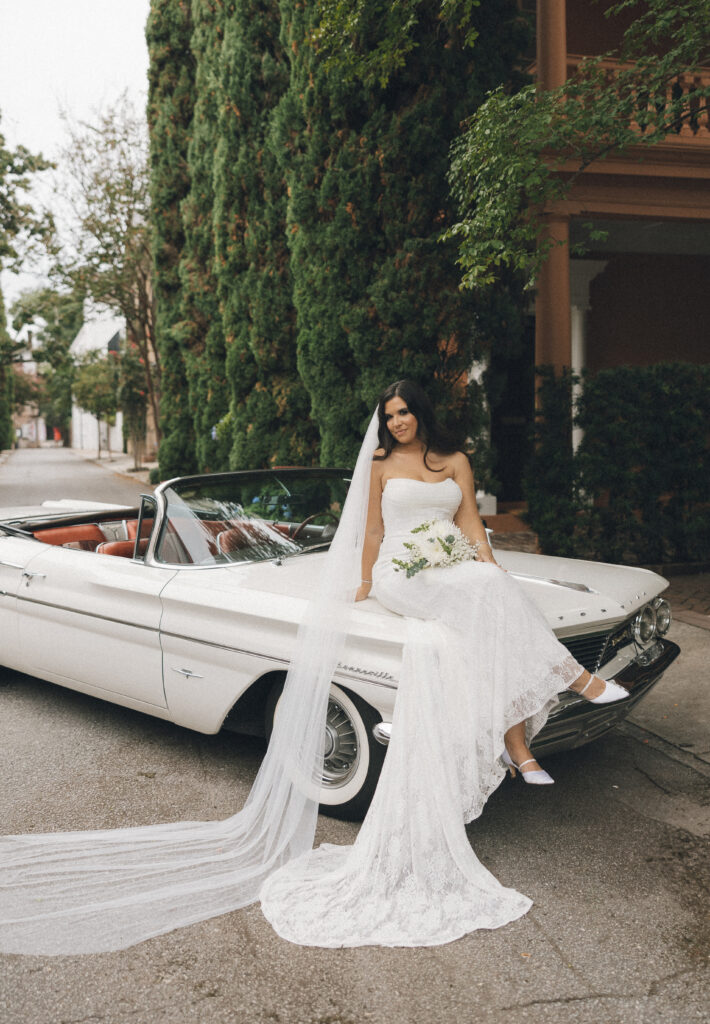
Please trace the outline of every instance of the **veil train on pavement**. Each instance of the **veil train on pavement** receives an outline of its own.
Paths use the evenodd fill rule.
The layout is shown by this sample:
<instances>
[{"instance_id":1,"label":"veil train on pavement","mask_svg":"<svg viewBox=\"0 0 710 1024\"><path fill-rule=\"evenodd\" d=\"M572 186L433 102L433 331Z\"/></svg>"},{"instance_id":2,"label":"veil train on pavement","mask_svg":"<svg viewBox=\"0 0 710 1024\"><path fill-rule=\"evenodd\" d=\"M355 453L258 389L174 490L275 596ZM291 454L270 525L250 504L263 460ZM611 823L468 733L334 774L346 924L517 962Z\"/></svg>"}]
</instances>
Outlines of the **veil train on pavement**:
<instances>
[{"instance_id":1,"label":"veil train on pavement","mask_svg":"<svg viewBox=\"0 0 710 1024\"><path fill-rule=\"evenodd\" d=\"M232 817L221 821L169 823L121 829L7 836L0 838L0 952L53 955L110 951L124 948L153 936L234 910L258 899L262 884L276 869L313 847L323 758L324 728L330 683L343 646L361 572L360 562L367 511L372 456L377 447L377 416L375 412L365 435L339 526L326 558L321 584L305 611L268 749L244 807Z\"/></svg>"}]
</instances>

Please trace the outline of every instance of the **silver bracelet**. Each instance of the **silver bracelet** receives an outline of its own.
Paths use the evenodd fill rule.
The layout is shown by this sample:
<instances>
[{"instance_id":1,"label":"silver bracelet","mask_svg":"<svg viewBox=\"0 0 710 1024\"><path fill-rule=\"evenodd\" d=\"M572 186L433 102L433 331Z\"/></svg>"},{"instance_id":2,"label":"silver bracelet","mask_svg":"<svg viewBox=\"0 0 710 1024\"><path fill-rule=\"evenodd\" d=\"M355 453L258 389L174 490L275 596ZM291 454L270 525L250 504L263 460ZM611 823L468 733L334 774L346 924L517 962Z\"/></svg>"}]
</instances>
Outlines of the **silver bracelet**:
<instances>
[{"instance_id":1,"label":"silver bracelet","mask_svg":"<svg viewBox=\"0 0 710 1024\"><path fill-rule=\"evenodd\" d=\"M362 579L361 578L361 583L372 584L373 581L372 580Z\"/></svg>"}]
</instances>

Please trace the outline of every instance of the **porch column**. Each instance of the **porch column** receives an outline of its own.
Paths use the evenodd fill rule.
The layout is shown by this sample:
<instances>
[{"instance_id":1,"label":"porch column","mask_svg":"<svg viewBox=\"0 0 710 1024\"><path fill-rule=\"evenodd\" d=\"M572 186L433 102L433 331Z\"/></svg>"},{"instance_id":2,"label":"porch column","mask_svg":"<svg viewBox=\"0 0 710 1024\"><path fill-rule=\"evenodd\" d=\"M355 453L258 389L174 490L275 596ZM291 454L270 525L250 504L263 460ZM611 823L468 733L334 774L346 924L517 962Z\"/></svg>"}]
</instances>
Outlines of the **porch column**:
<instances>
[{"instance_id":1,"label":"porch column","mask_svg":"<svg viewBox=\"0 0 710 1024\"><path fill-rule=\"evenodd\" d=\"M554 89L563 83L567 77L566 0L537 0L536 46L537 76L538 87L542 89Z\"/></svg>"},{"instance_id":2,"label":"porch column","mask_svg":"<svg viewBox=\"0 0 710 1024\"><path fill-rule=\"evenodd\" d=\"M547 219L547 229L552 239L565 244L555 246L541 269L537 284L535 360L536 365L552 364L557 372L571 364L570 297L569 270L569 218L561 214L550 213ZM563 84L567 74L566 0L537 0L536 55L536 75L538 89L553 89Z\"/></svg>"},{"instance_id":3,"label":"porch column","mask_svg":"<svg viewBox=\"0 0 710 1024\"><path fill-rule=\"evenodd\" d=\"M592 281L603 271L607 264L607 260L575 259L570 262L570 313L571 327L570 364L574 373L579 374L585 369L587 360L587 314L590 307L590 286ZM576 426L571 434L574 451L579 446L584 432ZM578 386L575 390L575 397L581 390Z\"/></svg>"}]
</instances>

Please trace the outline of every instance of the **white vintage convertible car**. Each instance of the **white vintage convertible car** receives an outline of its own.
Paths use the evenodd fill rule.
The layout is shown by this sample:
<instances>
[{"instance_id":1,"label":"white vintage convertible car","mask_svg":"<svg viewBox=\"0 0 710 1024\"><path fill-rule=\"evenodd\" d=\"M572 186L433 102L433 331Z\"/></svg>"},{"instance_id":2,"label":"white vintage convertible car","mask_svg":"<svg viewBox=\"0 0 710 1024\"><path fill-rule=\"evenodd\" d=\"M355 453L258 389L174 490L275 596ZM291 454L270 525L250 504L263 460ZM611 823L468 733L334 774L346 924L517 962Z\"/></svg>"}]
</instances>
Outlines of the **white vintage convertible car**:
<instances>
[{"instance_id":1,"label":"white vintage convertible car","mask_svg":"<svg viewBox=\"0 0 710 1024\"><path fill-rule=\"evenodd\" d=\"M210 734L221 729L268 736L304 605L317 582L324 551L335 531L349 481L347 470L288 469L182 477L163 483L136 508L66 502L0 511L0 664ZM631 691L628 701L596 707L566 690L534 746L538 754L567 749L589 742L612 727L655 684L680 650L664 637L670 623L670 607L660 596L668 581L644 569L498 550L495 556L525 587L563 643L585 667L608 678L613 676ZM321 809L341 818L361 818L373 794L389 738L404 636L404 621L370 598L356 607L346 649L332 684L326 728Z\"/></svg>"}]
</instances>

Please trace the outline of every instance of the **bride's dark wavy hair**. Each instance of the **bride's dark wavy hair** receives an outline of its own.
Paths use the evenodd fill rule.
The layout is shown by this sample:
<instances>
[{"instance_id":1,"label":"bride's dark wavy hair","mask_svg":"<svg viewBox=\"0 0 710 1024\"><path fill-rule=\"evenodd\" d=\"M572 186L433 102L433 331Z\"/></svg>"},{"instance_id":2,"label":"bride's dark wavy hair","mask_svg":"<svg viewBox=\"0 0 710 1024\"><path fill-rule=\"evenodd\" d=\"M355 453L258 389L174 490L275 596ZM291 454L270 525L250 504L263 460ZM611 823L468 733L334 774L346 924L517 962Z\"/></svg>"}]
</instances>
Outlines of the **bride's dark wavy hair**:
<instances>
[{"instance_id":1,"label":"bride's dark wavy hair","mask_svg":"<svg viewBox=\"0 0 710 1024\"><path fill-rule=\"evenodd\" d=\"M392 383L382 393L378 401L378 441L385 454L374 457L382 461L389 456L395 445L395 439L387 427L385 413L385 405L393 398L397 397L403 399L410 413L414 415L418 423L417 436L425 445L424 464L431 472L439 472L444 470L435 470L427 464L427 456L430 451L442 455L449 455L459 450L459 446L451 435L437 421L431 401L421 387L412 381L406 379Z\"/></svg>"}]
</instances>

